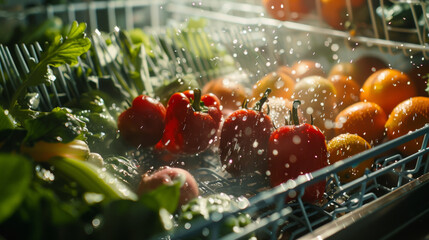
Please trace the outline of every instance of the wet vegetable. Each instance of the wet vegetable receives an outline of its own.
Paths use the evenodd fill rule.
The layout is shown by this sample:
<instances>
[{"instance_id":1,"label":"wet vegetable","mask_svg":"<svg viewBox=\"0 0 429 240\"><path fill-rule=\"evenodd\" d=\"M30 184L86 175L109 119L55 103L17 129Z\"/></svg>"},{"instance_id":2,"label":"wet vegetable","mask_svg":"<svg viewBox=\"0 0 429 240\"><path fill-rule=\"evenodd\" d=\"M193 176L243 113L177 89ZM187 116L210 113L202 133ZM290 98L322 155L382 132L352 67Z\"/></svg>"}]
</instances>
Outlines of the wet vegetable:
<instances>
[{"instance_id":1,"label":"wet vegetable","mask_svg":"<svg viewBox=\"0 0 429 240\"><path fill-rule=\"evenodd\" d=\"M56 164L55 176L52 172L34 172L32 161L18 154L0 154L0 166L7 174L2 174L0 184L0 235L7 239L66 239L70 236L81 239L116 239L120 237L128 239L134 239L143 237L148 238L167 235L173 226L173 220L172 212L176 209L179 195L180 183L174 183L168 186L163 186L140 196L139 200L119 199L111 199L108 203L99 199L103 199L100 194L85 192L76 193L80 188L69 184L74 181L62 174L68 172L67 176L82 177L82 179L75 179L80 184L85 184L87 189L91 186L99 186L91 190L106 189L97 182L84 182L92 180L93 173L87 174L93 167L85 162L59 158L51 160ZM89 168L84 171L78 171L82 167L76 164L84 164ZM109 191L112 195L108 194L103 196L115 197L117 193ZM42 169L38 164L35 169ZM23 227L27 231L22 231Z\"/></svg>"},{"instance_id":2,"label":"wet vegetable","mask_svg":"<svg viewBox=\"0 0 429 240\"><path fill-rule=\"evenodd\" d=\"M85 36L86 23L81 23L73 22L69 32L64 38L60 35L57 35L54 40L42 54L38 63L30 64L30 72L26 77L26 78L13 95L10 102L10 109L12 110L17 103L18 99L24 96L28 87L35 86L42 84L50 84L55 78L52 71L49 67L58 67L64 64L74 65L78 62L77 57L78 57L89 50L91 46L91 41L87 38Z\"/></svg>"},{"instance_id":3,"label":"wet vegetable","mask_svg":"<svg viewBox=\"0 0 429 240\"><path fill-rule=\"evenodd\" d=\"M199 196L199 191L197 182L195 179L187 170L179 168L171 168L166 166L159 169L151 174L147 173L142 176L141 179L138 190L139 193L147 192L155 189L162 185L169 185L173 184L178 181L181 183L180 188L179 206L180 206Z\"/></svg>"},{"instance_id":4,"label":"wet vegetable","mask_svg":"<svg viewBox=\"0 0 429 240\"><path fill-rule=\"evenodd\" d=\"M192 229L192 223L210 221L216 215L236 211L245 207L249 204L246 198L236 198L222 193L218 193L203 197L196 198L192 200L187 204L182 206L178 221L180 226L188 229ZM233 215L224 220L221 224L218 232L219 236L224 236L227 234L241 231L241 228L246 226L252 222L250 215L244 213L240 213L237 215ZM211 234L209 229L206 234L202 233L202 238L209 238Z\"/></svg>"},{"instance_id":5,"label":"wet vegetable","mask_svg":"<svg viewBox=\"0 0 429 240\"><path fill-rule=\"evenodd\" d=\"M291 179L294 179L301 175L312 172L327 166L327 147L324 136L320 129L313 125L306 123L299 124L297 112L297 108L300 102L295 99L293 107L293 125L289 125L283 126L277 129L271 134L268 147L268 166L271 185L273 187L277 186ZM307 187L303 196L303 201L314 203L322 199L325 189L326 181L321 181ZM288 200L295 199L296 195L289 195Z\"/></svg>"},{"instance_id":6,"label":"wet vegetable","mask_svg":"<svg viewBox=\"0 0 429 240\"><path fill-rule=\"evenodd\" d=\"M14 151L22 151L36 158L34 160L47 161L50 157L71 155L78 156L83 160L88 155L89 151L87 144L84 142L86 130L84 122L80 121L77 117L73 115L69 109L63 108L57 108L49 112L39 112L31 111L35 118L28 118L19 123L13 124L8 121L2 121L2 125L0 133L0 149L7 152ZM2 118L11 120L5 112L1 112Z\"/></svg>"},{"instance_id":7,"label":"wet vegetable","mask_svg":"<svg viewBox=\"0 0 429 240\"><path fill-rule=\"evenodd\" d=\"M194 75L184 75L186 76L176 78L160 86L155 89L155 96L159 97L161 102L166 106L169 100L172 95L178 92L183 92L189 90L195 89L196 88L200 88L200 86L196 79Z\"/></svg>"},{"instance_id":8,"label":"wet vegetable","mask_svg":"<svg viewBox=\"0 0 429 240\"><path fill-rule=\"evenodd\" d=\"M168 152L175 154L194 154L202 152L214 143L214 139L219 128L222 115L220 108L220 101L215 95L211 94L202 95L199 89L176 93L170 98L167 107L165 131L160 143Z\"/></svg>"},{"instance_id":9,"label":"wet vegetable","mask_svg":"<svg viewBox=\"0 0 429 240\"><path fill-rule=\"evenodd\" d=\"M140 177L142 173L141 171L141 167L138 162L138 161L134 159L130 159L123 156L109 156L104 158L104 166L108 172L128 186L132 189L137 189L138 185L140 181Z\"/></svg>"},{"instance_id":10,"label":"wet vegetable","mask_svg":"<svg viewBox=\"0 0 429 240\"><path fill-rule=\"evenodd\" d=\"M160 102L146 95L141 95L133 99L132 106L123 112L121 114L118 118L118 127L121 137L128 143L136 147L143 148L153 146L160 141L163 135L165 124L166 109Z\"/></svg>"},{"instance_id":11,"label":"wet vegetable","mask_svg":"<svg viewBox=\"0 0 429 240\"><path fill-rule=\"evenodd\" d=\"M49 162L55 169L70 178L84 188L88 192L98 193L103 195L102 197L107 201L119 199L127 199L136 200L137 198L134 192L117 179L112 176L106 171L91 164L80 160L69 158L51 158Z\"/></svg>"},{"instance_id":12,"label":"wet vegetable","mask_svg":"<svg viewBox=\"0 0 429 240\"><path fill-rule=\"evenodd\" d=\"M66 105L72 108L72 113L80 120L85 123L87 131L85 135L87 139L86 140L92 152L101 152L108 147L116 136L117 126L116 121L110 112L114 110L109 110L109 109L104 100L96 91L84 93L75 101ZM118 114L115 111L114 114Z\"/></svg>"},{"instance_id":13,"label":"wet vegetable","mask_svg":"<svg viewBox=\"0 0 429 240\"><path fill-rule=\"evenodd\" d=\"M266 166L266 161L268 142L273 126L272 122L270 117L261 110L266 101L271 90L269 88L253 109L247 109L247 103L246 101L242 109L235 111L226 118L222 126L219 149L220 153L220 160L226 171L235 176L256 171L265 172Z\"/></svg>"},{"instance_id":14,"label":"wet vegetable","mask_svg":"<svg viewBox=\"0 0 429 240\"><path fill-rule=\"evenodd\" d=\"M49 160L54 157L59 157L57 156L73 158L79 160L85 161L89 155L90 151L88 145L84 141L80 140L75 140L66 143L58 142L54 142L38 141L32 146L21 145L21 150L20 148L21 153L25 154L29 156L36 161L41 162L45 162Z\"/></svg>"},{"instance_id":15,"label":"wet vegetable","mask_svg":"<svg viewBox=\"0 0 429 240\"><path fill-rule=\"evenodd\" d=\"M315 9L315 2L310 0L288 0L284 1L276 0L263 0L262 3L264 5L265 9L271 17L280 20L284 21L289 20L298 20L302 18L307 14L308 14Z\"/></svg>"}]
</instances>

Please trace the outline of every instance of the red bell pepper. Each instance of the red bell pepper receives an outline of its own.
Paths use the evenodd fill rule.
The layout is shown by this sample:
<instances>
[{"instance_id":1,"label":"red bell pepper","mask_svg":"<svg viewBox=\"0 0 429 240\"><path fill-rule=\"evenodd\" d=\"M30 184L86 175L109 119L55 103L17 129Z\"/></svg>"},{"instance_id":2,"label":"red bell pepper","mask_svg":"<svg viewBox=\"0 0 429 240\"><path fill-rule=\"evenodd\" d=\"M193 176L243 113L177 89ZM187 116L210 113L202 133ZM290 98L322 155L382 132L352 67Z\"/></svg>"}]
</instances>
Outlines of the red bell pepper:
<instances>
[{"instance_id":1,"label":"red bell pepper","mask_svg":"<svg viewBox=\"0 0 429 240\"><path fill-rule=\"evenodd\" d=\"M298 124L297 106L301 103L296 99L293 104L293 117L294 125L285 125L275 130L270 137L268 149L268 166L270 173L270 181L272 187L278 186L290 179L294 179L301 175L313 172L328 165L327 156L327 147L324 135L319 128L308 123ZM325 189L326 181L321 181L307 187L303 196L303 201L314 203L322 199ZM288 196L287 201L292 200L296 196Z\"/></svg>"},{"instance_id":2,"label":"red bell pepper","mask_svg":"<svg viewBox=\"0 0 429 240\"><path fill-rule=\"evenodd\" d=\"M153 146L160 140L163 135L165 124L166 108L158 101L148 96L141 95L133 99L132 106L120 114L118 118L118 127L121 137L127 142L136 147L141 147L141 148Z\"/></svg>"},{"instance_id":3,"label":"red bell pepper","mask_svg":"<svg viewBox=\"0 0 429 240\"><path fill-rule=\"evenodd\" d=\"M262 112L262 107L268 98L268 94L272 91L268 88L261 100L256 105L254 109L247 109L247 102L244 103L242 109L236 110L226 118L222 126L219 149L220 153L220 160L226 171L235 176L238 176L244 173L251 173L258 170L264 174L267 169L267 155L268 141L273 128L273 125L270 117L266 114Z\"/></svg>"},{"instance_id":4,"label":"red bell pepper","mask_svg":"<svg viewBox=\"0 0 429 240\"><path fill-rule=\"evenodd\" d=\"M202 152L207 149L213 143L219 128L222 116L220 101L215 95L211 94L201 95L200 89L196 89L176 93L171 96L167 105L166 122L164 133L160 143L161 143L164 149L173 154L194 154Z\"/></svg>"}]
</instances>

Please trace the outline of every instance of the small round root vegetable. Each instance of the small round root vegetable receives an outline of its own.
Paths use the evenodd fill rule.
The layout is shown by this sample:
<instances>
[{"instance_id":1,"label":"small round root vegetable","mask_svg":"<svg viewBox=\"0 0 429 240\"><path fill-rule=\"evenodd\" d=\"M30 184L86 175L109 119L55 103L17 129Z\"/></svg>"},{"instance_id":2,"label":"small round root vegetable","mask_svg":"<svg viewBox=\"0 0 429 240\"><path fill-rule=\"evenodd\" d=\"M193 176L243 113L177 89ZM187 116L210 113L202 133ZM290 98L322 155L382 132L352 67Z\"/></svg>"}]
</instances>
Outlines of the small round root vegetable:
<instances>
[{"instance_id":1,"label":"small round root vegetable","mask_svg":"<svg viewBox=\"0 0 429 240\"><path fill-rule=\"evenodd\" d=\"M194 177L187 171L181 168L161 167L160 169L151 174L144 174L140 183L138 190L139 195L145 192L147 192L155 189L163 184L172 184L179 179L183 184L180 190L179 206L180 206L188 202L194 198L198 197L199 193L198 185Z\"/></svg>"}]
</instances>

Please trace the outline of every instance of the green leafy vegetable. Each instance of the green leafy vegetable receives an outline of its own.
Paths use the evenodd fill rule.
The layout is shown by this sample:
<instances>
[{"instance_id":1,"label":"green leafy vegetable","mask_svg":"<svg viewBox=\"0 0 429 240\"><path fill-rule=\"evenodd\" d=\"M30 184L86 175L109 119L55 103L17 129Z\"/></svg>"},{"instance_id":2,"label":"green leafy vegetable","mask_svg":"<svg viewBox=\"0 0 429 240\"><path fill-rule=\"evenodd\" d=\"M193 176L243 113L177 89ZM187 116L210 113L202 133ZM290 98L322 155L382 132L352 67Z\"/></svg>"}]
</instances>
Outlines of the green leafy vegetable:
<instances>
[{"instance_id":1,"label":"green leafy vegetable","mask_svg":"<svg viewBox=\"0 0 429 240\"><path fill-rule=\"evenodd\" d=\"M144 203L148 206L155 210L161 209L165 209L172 214L177 208L179 200L180 194L180 188L183 184L180 180L176 180L172 185L163 184L156 189L147 193L145 193L140 197L139 201Z\"/></svg>"},{"instance_id":2,"label":"green leafy vegetable","mask_svg":"<svg viewBox=\"0 0 429 240\"><path fill-rule=\"evenodd\" d=\"M138 201L120 200L112 202L105 208L103 228L100 229L101 239L118 239L122 238L129 239L150 239L151 237L162 236L166 236L168 231L172 229L174 225L173 218L171 214L176 208L179 199L180 183L178 182L172 185L164 185L146 194L143 194Z\"/></svg>"},{"instance_id":3,"label":"green leafy vegetable","mask_svg":"<svg viewBox=\"0 0 429 240\"><path fill-rule=\"evenodd\" d=\"M110 144L116 136L117 124L115 119L110 113L109 109L105 104L104 99L99 96L96 92L92 91L83 94L77 99L72 103L71 102L69 106L73 108L73 112L76 117L83 122L84 122L87 130L85 134L88 144L92 151L99 152L103 152Z\"/></svg>"},{"instance_id":4,"label":"green leafy vegetable","mask_svg":"<svg viewBox=\"0 0 429 240\"><path fill-rule=\"evenodd\" d=\"M74 22L71 27L69 33L64 38L60 35L55 37L54 41L49 45L48 49L43 52L39 62L37 63L30 64L30 72L26 78L16 91L12 98L10 110L17 103L18 98L22 96L28 87L35 86L42 84L49 84L56 79L49 67L58 67L65 64L74 65L78 62L77 57L87 52L91 48L91 43L89 39L85 37L86 23L80 23Z\"/></svg>"},{"instance_id":5,"label":"green leafy vegetable","mask_svg":"<svg viewBox=\"0 0 429 240\"><path fill-rule=\"evenodd\" d=\"M0 131L7 129L12 129L16 127L16 123L14 119L9 112L9 111L4 110L0 105Z\"/></svg>"},{"instance_id":6,"label":"green leafy vegetable","mask_svg":"<svg viewBox=\"0 0 429 240\"><path fill-rule=\"evenodd\" d=\"M62 174L69 177L73 181L77 183L88 192L100 193L104 195L104 199L108 202L113 200L122 199L127 199L136 200L138 196L120 181L104 170L84 161L68 158L51 158L49 162L58 171Z\"/></svg>"},{"instance_id":7,"label":"green leafy vegetable","mask_svg":"<svg viewBox=\"0 0 429 240\"><path fill-rule=\"evenodd\" d=\"M24 144L30 145L34 144L34 142L42 140L48 142L60 142L67 143L73 141L71 140L79 139L83 140L85 131L85 123L81 121L72 114L71 115L71 111L65 108L56 108L50 112L40 116L34 119L27 119L23 124L25 129L27 129L28 133L24 140Z\"/></svg>"},{"instance_id":8,"label":"green leafy vegetable","mask_svg":"<svg viewBox=\"0 0 429 240\"><path fill-rule=\"evenodd\" d=\"M130 186L134 189L137 189L139 183L141 179L142 172L140 171L138 163L132 159L128 159L124 157L120 156L112 156L104 158L104 166L108 172L109 172L118 179L124 183Z\"/></svg>"},{"instance_id":9,"label":"green leafy vegetable","mask_svg":"<svg viewBox=\"0 0 429 240\"><path fill-rule=\"evenodd\" d=\"M64 201L60 200L53 190L44 186L39 181L33 181L25 193L24 198L18 209L16 209L13 215L0 225L0 234L7 239L64 239L67 234L79 239L88 239L84 230L84 226L89 224L90 220L85 219L85 214L91 216L91 209L82 201L70 200Z\"/></svg>"},{"instance_id":10,"label":"green leafy vegetable","mask_svg":"<svg viewBox=\"0 0 429 240\"><path fill-rule=\"evenodd\" d=\"M0 176L0 224L12 214L13 214L20 205L23 200L30 185L32 177L32 164L24 157L20 155L14 154L0 154L0 168L2 172Z\"/></svg>"},{"instance_id":11,"label":"green leafy vegetable","mask_svg":"<svg viewBox=\"0 0 429 240\"><path fill-rule=\"evenodd\" d=\"M169 99L173 94L177 92L181 92L192 89L199 88L200 88L200 86L196 79L197 78L193 75L184 75L186 76L176 78L165 84L159 87L155 90L155 96L159 97L161 102L165 105L166 105Z\"/></svg>"}]
</instances>

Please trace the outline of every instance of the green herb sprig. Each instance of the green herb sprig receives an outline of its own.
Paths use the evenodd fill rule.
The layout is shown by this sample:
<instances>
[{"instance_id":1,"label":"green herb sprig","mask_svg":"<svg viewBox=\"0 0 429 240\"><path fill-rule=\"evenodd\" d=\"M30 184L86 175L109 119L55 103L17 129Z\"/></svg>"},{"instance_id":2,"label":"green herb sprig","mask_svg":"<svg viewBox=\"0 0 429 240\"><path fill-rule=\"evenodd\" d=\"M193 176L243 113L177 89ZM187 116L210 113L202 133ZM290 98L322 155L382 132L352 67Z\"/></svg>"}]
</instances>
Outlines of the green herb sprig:
<instances>
[{"instance_id":1,"label":"green herb sprig","mask_svg":"<svg viewBox=\"0 0 429 240\"><path fill-rule=\"evenodd\" d=\"M77 57L87 52L91 46L91 41L87 38L85 33L86 27L86 23L79 23L75 21L71 26L69 33L64 38L60 35L56 36L54 40L42 54L39 62L30 62L30 72L16 91L13 96L10 103L10 110L17 104L17 100L26 93L28 87L35 86L42 84L51 84L55 78L53 75L52 70L48 67L58 67L65 64L74 65L78 63Z\"/></svg>"}]
</instances>

